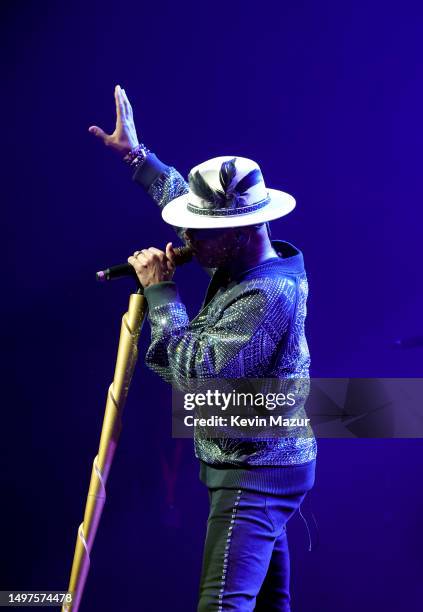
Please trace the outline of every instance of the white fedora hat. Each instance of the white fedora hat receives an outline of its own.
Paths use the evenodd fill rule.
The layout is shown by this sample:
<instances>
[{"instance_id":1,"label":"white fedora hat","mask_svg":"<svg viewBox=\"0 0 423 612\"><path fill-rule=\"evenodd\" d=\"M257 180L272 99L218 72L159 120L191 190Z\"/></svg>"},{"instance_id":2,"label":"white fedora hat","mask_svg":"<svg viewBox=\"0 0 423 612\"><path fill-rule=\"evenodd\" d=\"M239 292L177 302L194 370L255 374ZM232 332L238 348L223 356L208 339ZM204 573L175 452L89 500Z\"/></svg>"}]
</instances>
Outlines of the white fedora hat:
<instances>
[{"instance_id":1,"label":"white fedora hat","mask_svg":"<svg viewBox=\"0 0 423 612\"><path fill-rule=\"evenodd\" d=\"M162 214L163 220L174 226L188 228L223 228L253 225L277 219L291 212L295 206L295 199L289 194L279 190L266 188L259 165L255 162L244 157L222 156L206 161L194 167L188 175L189 192L172 200L164 207Z\"/></svg>"}]
</instances>

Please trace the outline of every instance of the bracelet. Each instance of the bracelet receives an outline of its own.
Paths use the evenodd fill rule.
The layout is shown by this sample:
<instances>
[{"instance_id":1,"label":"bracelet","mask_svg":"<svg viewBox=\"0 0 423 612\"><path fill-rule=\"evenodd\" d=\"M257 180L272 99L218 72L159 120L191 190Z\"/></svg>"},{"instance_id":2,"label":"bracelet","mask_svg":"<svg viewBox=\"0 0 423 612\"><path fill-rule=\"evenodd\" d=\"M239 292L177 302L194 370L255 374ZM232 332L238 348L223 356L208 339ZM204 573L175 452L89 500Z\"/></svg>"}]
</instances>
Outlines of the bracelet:
<instances>
[{"instance_id":1,"label":"bracelet","mask_svg":"<svg viewBox=\"0 0 423 612\"><path fill-rule=\"evenodd\" d=\"M150 151L143 143L140 143L129 152L129 153L125 155L123 159L133 170L137 168L142 165L145 161Z\"/></svg>"}]
</instances>

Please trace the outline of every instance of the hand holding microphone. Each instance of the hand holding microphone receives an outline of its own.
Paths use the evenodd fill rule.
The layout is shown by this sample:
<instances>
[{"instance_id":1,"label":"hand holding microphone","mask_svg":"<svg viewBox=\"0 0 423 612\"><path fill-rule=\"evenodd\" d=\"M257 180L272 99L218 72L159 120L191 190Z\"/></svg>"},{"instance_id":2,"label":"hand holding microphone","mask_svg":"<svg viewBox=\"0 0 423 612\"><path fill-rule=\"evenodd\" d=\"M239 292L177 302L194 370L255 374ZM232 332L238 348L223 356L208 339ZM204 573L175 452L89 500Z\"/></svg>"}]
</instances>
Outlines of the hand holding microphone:
<instances>
[{"instance_id":1,"label":"hand holding microphone","mask_svg":"<svg viewBox=\"0 0 423 612\"><path fill-rule=\"evenodd\" d=\"M164 252L154 247L134 252L133 256L128 257L128 263L132 265L142 286L146 288L151 285L166 281L172 280L175 270L176 265L175 260L175 252L173 248L172 242L168 242L166 246L166 251Z\"/></svg>"},{"instance_id":2,"label":"hand holding microphone","mask_svg":"<svg viewBox=\"0 0 423 612\"><path fill-rule=\"evenodd\" d=\"M172 242L166 245L166 253L156 248L152 247L134 252L134 255L128 258L128 263L116 265L100 271L95 274L98 281L103 282L128 277L133 277L138 279L144 287L166 280L171 280L174 274L175 266L179 266L189 262L192 260L193 253L190 247L186 246L173 248Z\"/></svg>"}]
</instances>

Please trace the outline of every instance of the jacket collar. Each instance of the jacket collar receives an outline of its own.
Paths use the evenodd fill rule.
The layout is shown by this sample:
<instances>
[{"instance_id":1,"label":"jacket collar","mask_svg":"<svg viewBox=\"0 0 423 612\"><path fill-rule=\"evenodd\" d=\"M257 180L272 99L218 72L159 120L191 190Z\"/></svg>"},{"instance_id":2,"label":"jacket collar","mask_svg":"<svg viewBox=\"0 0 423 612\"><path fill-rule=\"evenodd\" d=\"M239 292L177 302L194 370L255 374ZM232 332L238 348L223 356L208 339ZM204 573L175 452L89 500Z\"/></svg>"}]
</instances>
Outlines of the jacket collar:
<instances>
[{"instance_id":1,"label":"jacket collar","mask_svg":"<svg viewBox=\"0 0 423 612\"><path fill-rule=\"evenodd\" d=\"M305 271L304 266L304 262L302 252L292 244L288 242L280 240L272 240L272 246L278 254L280 258L269 258L257 266L241 272L234 280L238 281L251 273L256 273L267 271L270 266L277 268L278 272L294 273L302 273Z\"/></svg>"},{"instance_id":2,"label":"jacket collar","mask_svg":"<svg viewBox=\"0 0 423 612\"><path fill-rule=\"evenodd\" d=\"M273 260L279 263L280 266L286 268L286 270L296 273L300 273L305 272L303 254L299 249L289 242L280 240L273 240L272 245L279 255L279 260Z\"/></svg>"}]
</instances>

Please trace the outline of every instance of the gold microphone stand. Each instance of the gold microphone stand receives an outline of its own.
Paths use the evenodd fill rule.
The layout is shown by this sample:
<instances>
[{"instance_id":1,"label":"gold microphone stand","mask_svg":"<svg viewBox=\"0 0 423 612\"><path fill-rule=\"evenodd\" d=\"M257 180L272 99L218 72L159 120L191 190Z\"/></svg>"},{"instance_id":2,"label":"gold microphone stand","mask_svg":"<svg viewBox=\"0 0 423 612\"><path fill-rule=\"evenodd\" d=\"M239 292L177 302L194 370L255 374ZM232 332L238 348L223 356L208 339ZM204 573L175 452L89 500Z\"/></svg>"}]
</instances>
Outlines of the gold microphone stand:
<instances>
[{"instance_id":1,"label":"gold microphone stand","mask_svg":"<svg viewBox=\"0 0 423 612\"><path fill-rule=\"evenodd\" d=\"M117 445L122 425L122 414L138 355L138 342L144 320L148 309L142 286L137 279L139 290L130 295L128 311L123 315L114 377L108 391L98 453L94 459L83 522L79 525L68 591L72 596L72 602L65 602L62 607L62 612L78 612L90 565L90 554L106 498L106 484ZM179 266L192 261L193 253L190 246L175 247L175 264ZM96 273L99 281L110 280L109 274L111 269ZM126 264L115 268L128 268ZM127 271L123 270L123 275L127 276ZM132 270L132 274L136 279L136 273Z\"/></svg>"},{"instance_id":2,"label":"gold microphone stand","mask_svg":"<svg viewBox=\"0 0 423 612\"><path fill-rule=\"evenodd\" d=\"M147 304L140 288L138 292L130 295L128 311L123 315L114 377L108 391L105 411L98 452L93 462L91 478L85 508L83 521L78 530L68 592L72 594L72 603L65 603L62 607L62 612L77 612L80 604L90 565L90 554L106 498L106 484L122 426L122 414L138 354L138 342L141 330L147 311Z\"/></svg>"}]
</instances>

